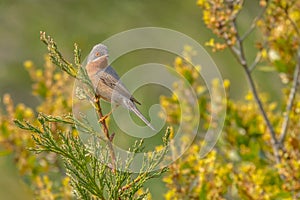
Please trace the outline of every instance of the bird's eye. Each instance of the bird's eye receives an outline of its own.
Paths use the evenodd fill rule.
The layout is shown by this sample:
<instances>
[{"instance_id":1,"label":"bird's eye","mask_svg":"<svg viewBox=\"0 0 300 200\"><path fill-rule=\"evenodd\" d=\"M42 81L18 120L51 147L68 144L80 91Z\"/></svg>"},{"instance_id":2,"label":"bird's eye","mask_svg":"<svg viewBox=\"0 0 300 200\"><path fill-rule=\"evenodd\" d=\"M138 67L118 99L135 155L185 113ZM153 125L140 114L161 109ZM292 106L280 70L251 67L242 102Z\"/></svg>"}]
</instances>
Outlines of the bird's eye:
<instances>
[{"instance_id":1,"label":"bird's eye","mask_svg":"<svg viewBox=\"0 0 300 200\"><path fill-rule=\"evenodd\" d=\"M96 56L100 56L100 52L96 52L95 54Z\"/></svg>"}]
</instances>

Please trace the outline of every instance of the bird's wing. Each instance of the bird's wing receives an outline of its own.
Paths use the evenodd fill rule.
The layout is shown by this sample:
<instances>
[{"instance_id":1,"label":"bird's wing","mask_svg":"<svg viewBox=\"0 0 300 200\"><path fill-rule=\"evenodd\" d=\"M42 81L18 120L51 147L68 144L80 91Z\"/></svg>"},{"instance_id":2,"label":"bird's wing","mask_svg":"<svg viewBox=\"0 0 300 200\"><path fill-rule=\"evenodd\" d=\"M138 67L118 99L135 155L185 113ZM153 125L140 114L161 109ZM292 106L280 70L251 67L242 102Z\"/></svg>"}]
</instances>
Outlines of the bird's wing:
<instances>
[{"instance_id":1,"label":"bird's wing","mask_svg":"<svg viewBox=\"0 0 300 200\"><path fill-rule=\"evenodd\" d=\"M140 105L142 104L136 100L131 94L128 90L123 84L120 80L119 76L111 66L109 66L103 70L99 71L96 75L103 83L113 90L117 91L118 93L136 103Z\"/></svg>"}]
</instances>

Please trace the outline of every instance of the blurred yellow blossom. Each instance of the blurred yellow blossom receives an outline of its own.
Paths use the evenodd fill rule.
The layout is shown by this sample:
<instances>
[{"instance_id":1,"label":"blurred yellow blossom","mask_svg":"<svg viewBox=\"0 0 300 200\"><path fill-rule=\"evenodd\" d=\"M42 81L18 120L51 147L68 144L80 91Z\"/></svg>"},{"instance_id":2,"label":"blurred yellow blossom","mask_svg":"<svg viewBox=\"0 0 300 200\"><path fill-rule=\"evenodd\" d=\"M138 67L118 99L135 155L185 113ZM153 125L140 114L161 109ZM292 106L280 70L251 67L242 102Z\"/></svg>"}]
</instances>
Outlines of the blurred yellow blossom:
<instances>
[{"instance_id":1,"label":"blurred yellow blossom","mask_svg":"<svg viewBox=\"0 0 300 200\"><path fill-rule=\"evenodd\" d=\"M33 62L30 60L26 60L23 64L26 69L29 69L33 67Z\"/></svg>"}]
</instances>

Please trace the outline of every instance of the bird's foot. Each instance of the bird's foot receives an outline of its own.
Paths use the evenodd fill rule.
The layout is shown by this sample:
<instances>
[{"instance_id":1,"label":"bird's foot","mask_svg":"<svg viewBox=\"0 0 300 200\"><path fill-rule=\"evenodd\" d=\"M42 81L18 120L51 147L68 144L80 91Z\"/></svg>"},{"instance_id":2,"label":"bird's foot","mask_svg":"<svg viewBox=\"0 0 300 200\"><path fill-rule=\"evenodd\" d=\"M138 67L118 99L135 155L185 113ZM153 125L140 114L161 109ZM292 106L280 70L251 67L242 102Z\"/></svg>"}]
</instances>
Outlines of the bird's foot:
<instances>
[{"instance_id":1,"label":"bird's foot","mask_svg":"<svg viewBox=\"0 0 300 200\"><path fill-rule=\"evenodd\" d=\"M103 121L105 120L112 114L113 110L113 108L109 113L99 119L99 122L101 123L105 122Z\"/></svg>"}]
</instances>

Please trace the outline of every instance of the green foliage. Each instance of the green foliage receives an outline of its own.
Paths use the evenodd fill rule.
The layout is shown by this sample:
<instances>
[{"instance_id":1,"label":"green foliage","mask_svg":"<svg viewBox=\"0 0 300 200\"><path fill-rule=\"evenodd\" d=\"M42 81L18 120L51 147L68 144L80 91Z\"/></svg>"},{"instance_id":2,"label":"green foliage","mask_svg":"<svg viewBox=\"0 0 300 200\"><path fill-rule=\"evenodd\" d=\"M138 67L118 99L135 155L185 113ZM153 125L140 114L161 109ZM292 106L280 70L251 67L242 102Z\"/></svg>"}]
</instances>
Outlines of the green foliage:
<instances>
[{"instance_id":1,"label":"green foliage","mask_svg":"<svg viewBox=\"0 0 300 200\"><path fill-rule=\"evenodd\" d=\"M49 54L46 58L45 70L36 69L32 61L26 61L24 64L34 82L33 87L33 94L44 100L36 109L39 113L36 117L34 111L21 104L15 108L8 94L4 99L7 114L1 116L1 126L2 130L1 140L7 143L6 147L15 153L20 172L29 180L29 185L33 188L38 199L70 199L74 197L81 199L147 199L151 198L148 190L143 190L144 183L150 179L158 177L167 170L166 166L157 171L157 169L167 152L167 147L151 153L144 159L139 173L130 172L130 168L136 153L143 152L143 140L137 141L129 151L131 152L124 163L119 156L114 154L112 146L113 135L109 135L109 128L105 122L101 124L106 134L102 135L87 123L70 115L72 103L70 96L72 77L77 79L86 85L86 91L80 91L84 99L92 91L90 82L80 62L80 51L76 43L74 51L74 64L64 59L52 38L41 32L41 40L47 45ZM83 143L77 130L88 133L91 137L88 143ZM168 146L171 128L168 128L162 142L164 147ZM102 114L99 101L91 101L98 114ZM64 73L56 71L53 64L57 65ZM61 174L67 174L62 176L57 175L58 170Z\"/></svg>"},{"instance_id":2,"label":"green foliage","mask_svg":"<svg viewBox=\"0 0 300 200\"><path fill-rule=\"evenodd\" d=\"M15 122L18 127L22 129L27 130L33 133L33 139L36 145L32 150L38 153L45 152L52 152L62 157L67 171L67 174L70 178L70 182L75 192L76 197L82 199L92 199L96 198L103 199L142 199L148 195L147 191L136 196L136 193L142 188L144 183L149 179L160 176L167 169L165 168L159 171L153 171L159 164L166 151L154 153L148 160L149 165L144 164L143 168L136 178L134 178L135 173L120 171L113 171L111 167L105 164L110 162L109 151L111 150L100 145L99 138L95 136L92 142L87 149L78 136L74 136L73 130L68 132L57 132L57 138L54 138L51 126L54 123L61 123L67 125L72 125L75 130L74 125L82 126L78 128L88 128L77 122L70 116L64 119L60 117L56 117L41 115L39 115L38 120L42 128L34 126L27 122L23 123L17 120ZM133 153L141 152L143 148L143 141L136 142L132 149ZM132 156L127 158L125 170L129 170L129 166L131 165L134 158L134 153ZM164 138L164 144L168 146L168 137L170 130L168 129L165 137ZM91 150L91 148L96 148Z\"/></svg>"}]
</instances>

